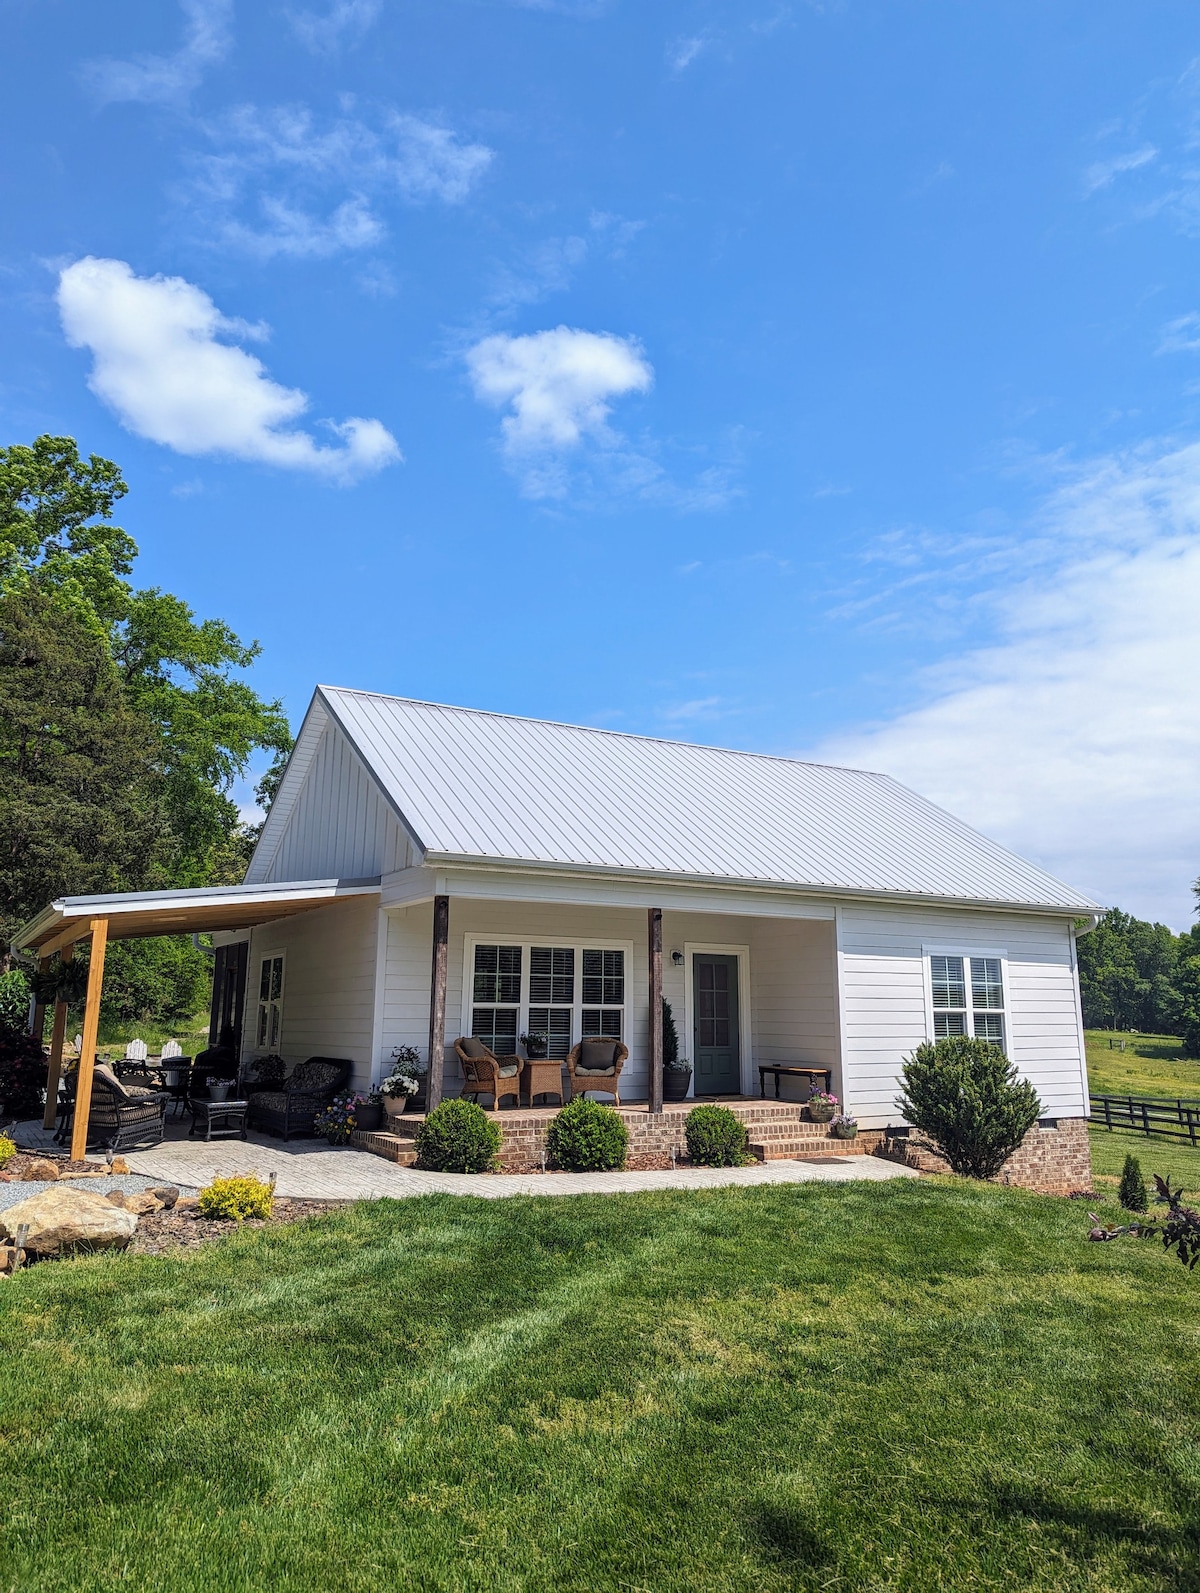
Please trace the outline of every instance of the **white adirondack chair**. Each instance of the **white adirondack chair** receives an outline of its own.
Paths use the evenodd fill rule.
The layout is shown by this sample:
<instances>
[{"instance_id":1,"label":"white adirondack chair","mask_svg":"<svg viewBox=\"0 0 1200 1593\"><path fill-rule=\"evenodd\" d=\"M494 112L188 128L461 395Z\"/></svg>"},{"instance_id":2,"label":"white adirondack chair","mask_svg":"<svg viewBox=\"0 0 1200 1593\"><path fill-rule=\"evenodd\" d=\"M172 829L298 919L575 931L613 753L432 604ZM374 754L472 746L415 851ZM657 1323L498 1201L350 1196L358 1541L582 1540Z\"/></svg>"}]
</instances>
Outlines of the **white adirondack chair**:
<instances>
[{"instance_id":1,"label":"white adirondack chair","mask_svg":"<svg viewBox=\"0 0 1200 1593\"><path fill-rule=\"evenodd\" d=\"M125 1052L125 1061L145 1061L148 1054L147 1044L142 1040L136 1038L127 1044Z\"/></svg>"},{"instance_id":2,"label":"white adirondack chair","mask_svg":"<svg viewBox=\"0 0 1200 1593\"><path fill-rule=\"evenodd\" d=\"M161 1056L162 1060L167 1060L180 1057L182 1054L182 1049L180 1043L173 1039L166 1042L162 1047Z\"/></svg>"}]
</instances>

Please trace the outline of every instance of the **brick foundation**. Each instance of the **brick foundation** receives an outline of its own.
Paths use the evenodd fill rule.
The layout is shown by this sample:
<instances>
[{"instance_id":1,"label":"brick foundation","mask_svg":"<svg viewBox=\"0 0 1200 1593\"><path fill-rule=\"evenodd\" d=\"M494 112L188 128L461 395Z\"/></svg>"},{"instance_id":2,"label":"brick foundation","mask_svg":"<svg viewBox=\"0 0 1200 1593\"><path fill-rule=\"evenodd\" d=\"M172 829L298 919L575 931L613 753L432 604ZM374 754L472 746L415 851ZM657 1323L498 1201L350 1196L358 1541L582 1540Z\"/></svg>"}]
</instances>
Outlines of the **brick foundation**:
<instances>
[{"instance_id":1,"label":"brick foundation","mask_svg":"<svg viewBox=\"0 0 1200 1593\"><path fill-rule=\"evenodd\" d=\"M1050 1121L1054 1126L1035 1125L993 1181L1038 1192L1061 1195L1091 1188L1092 1175L1087 1120L1082 1118L1062 1118ZM941 1154L914 1139L891 1138L887 1143L888 1153L925 1172L948 1172L947 1164Z\"/></svg>"},{"instance_id":2,"label":"brick foundation","mask_svg":"<svg viewBox=\"0 0 1200 1593\"><path fill-rule=\"evenodd\" d=\"M783 1101L721 1101L747 1126L750 1152L760 1160L794 1159L800 1156L869 1155L881 1149L885 1134L880 1130L863 1130L852 1140L836 1138L825 1124L811 1123L802 1114L802 1105ZM661 1114L650 1114L644 1104L618 1109L629 1131L628 1153L632 1156L657 1155L686 1160L685 1120L698 1101L666 1105ZM548 1132L558 1107L491 1113L502 1129L501 1162L507 1168L539 1166L548 1150ZM390 1123L388 1132L353 1134L353 1145L406 1166L416 1161L412 1141L423 1116L406 1114Z\"/></svg>"}]
</instances>

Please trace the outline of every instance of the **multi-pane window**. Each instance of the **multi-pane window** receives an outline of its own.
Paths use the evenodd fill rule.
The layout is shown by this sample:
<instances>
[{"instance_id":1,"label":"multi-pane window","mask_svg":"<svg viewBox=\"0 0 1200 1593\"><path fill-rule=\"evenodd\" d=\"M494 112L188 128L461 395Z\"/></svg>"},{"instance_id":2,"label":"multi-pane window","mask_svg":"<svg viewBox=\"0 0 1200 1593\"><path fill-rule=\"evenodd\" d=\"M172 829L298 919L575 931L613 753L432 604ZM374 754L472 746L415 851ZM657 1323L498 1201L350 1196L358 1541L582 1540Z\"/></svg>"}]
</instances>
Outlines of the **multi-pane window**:
<instances>
[{"instance_id":1,"label":"multi-pane window","mask_svg":"<svg viewBox=\"0 0 1200 1593\"><path fill-rule=\"evenodd\" d=\"M473 950L473 983L471 989L471 1032L499 1055L515 1052L519 1033L546 1034L548 1057L564 1059L577 1039L597 1035L621 1038L624 1032L625 954L623 950L562 946L477 944Z\"/></svg>"},{"instance_id":2,"label":"multi-pane window","mask_svg":"<svg viewBox=\"0 0 1200 1593\"><path fill-rule=\"evenodd\" d=\"M507 945L476 945L474 954L472 1034L485 1042L495 1054L513 1054L516 1049L521 998L523 947Z\"/></svg>"},{"instance_id":3,"label":"multi-pane window","mask_svg":"<svg viewBox=\"0 0 1200 1593\"><path fill-rule=\"evenodd\" d=\"M623 950L584 950L582 954L582 997L581 1036L610 1036L618 1039L622 1036L625 977Z\"/></svg>"},{"instance_id":4,"label":"multi-pane window","mask_svg":"<svg viewBox=\"0 0 1200 1593\"><path fill-rule=\"evenodd\" d=\"M278 953L261 959L255 1046L258 1051L276 1052L281 1044L284 983L284 954Z\"/></svg>"},{"instance_id":5,"label":"multi-pane window","mask_svg":"<svg viewBox=\"0 0 1200 1593\"><path fill-rule=\"evenodd\" d=\"M972 1034L1003 1047L1005 1043L1004 1018L1004 995L1001 960L993 957L964 957L935 955L930 958L935 1038Z\"/></svg>"},{"instance_id":6,"label":"multi-pane window","mask_svg":"<svg viewBox=\"0 0 1200 1593\"><path fill-rule=\"evenodd\" d=\"M575 947L537 947L530 947L528 1032L547 1035L547 1055L552 1058L565 1058L571 1047L572 1023L575 1000Z\"/></svg>"}]
</instances>

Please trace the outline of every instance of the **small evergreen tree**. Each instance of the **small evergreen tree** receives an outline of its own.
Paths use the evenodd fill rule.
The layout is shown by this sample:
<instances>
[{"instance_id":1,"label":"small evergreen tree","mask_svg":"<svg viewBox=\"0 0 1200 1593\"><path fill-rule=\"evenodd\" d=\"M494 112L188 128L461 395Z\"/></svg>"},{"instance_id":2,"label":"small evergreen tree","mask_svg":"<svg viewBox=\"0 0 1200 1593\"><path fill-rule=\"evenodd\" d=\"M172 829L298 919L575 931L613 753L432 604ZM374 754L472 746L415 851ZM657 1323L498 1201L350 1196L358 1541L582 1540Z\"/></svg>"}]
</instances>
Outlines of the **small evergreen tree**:
<instances>
[{"instance_id":1,"label":"small evergreen tree","mask_svg":"<svg viewBox=\"0 0 1200 1593\"><path fill-rule=\"evenodd\" d=\"M1148 1208L1148 1194L1138 1159L1129 1152L1125 1158L1119 1189L1118 1198L1122 1207L1132 1212L1145 1212Z\"/></svg>"},{"instance_id":2,"label":"small evergreen tree","mask_svg":"<svg viewBox=\"0 0 1200 1593\"><path fill-rule=\"evenodd\" d=\"M672 1067L678 1061L679 1051L678 1033L670 1004L663 997L662 1004L663 1052L664 1067Z\"/></svg>"},{"instance_id":3,"label":"small evergreen tree","mask_svg":"<svg viewBox=\"0 0 1200 1593\"><path fill-rule=\"evenodd\" d=\"M953 1036L921 1044L906 1062L901 1073L902 1094L897 1104L907 1121L932 1139L956 1174L982 1179L995 1177L1041 1114L1041 1103L1033 1084L1021 1078L1000 1047L982 1039Z\"/></svg>"}]
</instances>

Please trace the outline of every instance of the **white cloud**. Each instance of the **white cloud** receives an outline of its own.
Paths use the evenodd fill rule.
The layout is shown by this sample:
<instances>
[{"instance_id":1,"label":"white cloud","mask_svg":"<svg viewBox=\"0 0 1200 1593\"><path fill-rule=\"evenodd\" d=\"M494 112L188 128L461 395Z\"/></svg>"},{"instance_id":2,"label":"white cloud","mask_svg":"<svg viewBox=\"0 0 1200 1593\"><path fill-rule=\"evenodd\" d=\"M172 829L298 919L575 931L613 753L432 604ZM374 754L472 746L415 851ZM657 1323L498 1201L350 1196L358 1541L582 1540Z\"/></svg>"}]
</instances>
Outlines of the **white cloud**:
<instances>
[{"instance_id":1,"label":"white cloud","mask_svg":"<svg viewBox=\"0 0 1200 1593\"><path fill-rule=\"evenodd\" d=\"M611 401L630 392L646 392L652 384L653 372L636 339L563 327L523 336L496 334L485 338L468 351L467 362L476 395L484 403L510 410L501 423L507 451L516 454L572 449L588 436L607 438Z\"/></svg>"},{"instance_id":2,"label":"white cloud","mask_svg":"<svg viewBox=\"0 0 1200 1593\"><path fill-rule=\"evenodd\" d=\"M452 130L415 116L387 109L372 122L349 114L321 124L305 106L289 106L266 109L247 104L206 128L214 150L195 160L196 176L185 195L188 205L205 217L207 231L220 241L266 258L282 255L309 257L373 246L384 235L384 227L367 198L460 204L495 158L486 145L464 141ZM346 196L330 208L329 194L339 189ZM249 218L244 212L252 197L255 205Z\"/></svg>"},{"instance_id":3,"label":"white cloud","mask_svg":"<svg viewBox=\"0 0 1200 1593\"><path fill-rule=\"evenodd\" d=\"M1022 547L1035 567L1023 581L991 594L999 624L997 642L950 657L920 681L923 702L891 721L825 742L817 756L885 770L1099 899L1183 928L1191 919L1190 883L1200 871L1200 623L1200 444L1101 461L1054 495Z\"/></svg>"},{"instance_id":4,"label":"white cloud","mask_svg":"<svg viewBox=\"0 0 1200 1593\"><path fill-rule=\"evenodd\" d=\"M382 8L382 0L334 0L328 11L322 14L310 11L288 12L288 19L298 37L314 54L332 54L345 43L354 43L361 39L378 18Z\"/></svg>"},{"instance_id":5,"label":"white cloud","mask_svg":"<svg viewBox=\"0 0 1200 1593\"><path fill-rule=\"evenodd\" d=\"M106 58L88 63L83 70L85 79L103 103L133 102L169 103L185 99L198 85L207 69L224 59L232 45L233 0L179 0L185 17L184 41L179 49L171 55L139 54L129 61Z\"/></svg>"},{"instance_id":6,"label":"white cloud","mask_svg":"<svg viewBox=\"0 0 1200 1593\"><path fill-rule=\"evenodd\" d=\"M138 278L126 262L87 257L61 271L57 298L65 335L72 346L88 348L94 359L88 385L131 432L187 455L219 454L312 473L345 485L401 458L395 441L379 420L354 417L339 423L323 422L342 445L322 446L294 424L310 405L305 393L273 382L258 358L220 338L264 336L265 329L225 318L203 290L179 277Z\"/></svg>"},{"instance_id":7,"label":"white cloud","mask_svg":"<svg viewBox=\"0 0 1200 1593\"><path fill-rule=\"evenodd\" d=\"M1091 165L1084 174L1084 192L1088 196L1110 185L1117 176L1139 169L1157 160L1159 151L1153 145L1145 145L1140 148Z\"/></svg>"},{"instance_id":8,"label":"white cloud","mask_svg":"<svg viewBox=\"0 0 1200 1593\"><path fill-rule=\"evenodd\" d=\"M1161 339L1157 352L1161 354L1179 352L1200 352L1200 315L1192 312L1168 323L1163 327Z\"/></svg>"},{"instance_id":9,"label":"white cloud","mask_svg":"<svg viewBox=\"0 0 1200 1593\"><path fill-rule=\"evenodd\" d=\"M703 51L709 41L705 35L697 35L674 41L668 48L666 53L668 64L676 74L684 72Z\"/></svg>"}]
</instances>

